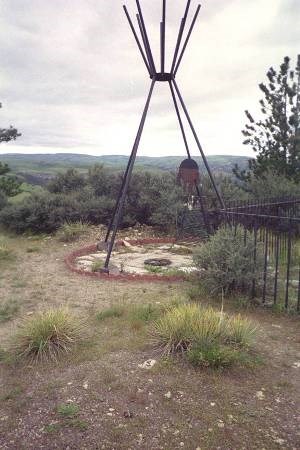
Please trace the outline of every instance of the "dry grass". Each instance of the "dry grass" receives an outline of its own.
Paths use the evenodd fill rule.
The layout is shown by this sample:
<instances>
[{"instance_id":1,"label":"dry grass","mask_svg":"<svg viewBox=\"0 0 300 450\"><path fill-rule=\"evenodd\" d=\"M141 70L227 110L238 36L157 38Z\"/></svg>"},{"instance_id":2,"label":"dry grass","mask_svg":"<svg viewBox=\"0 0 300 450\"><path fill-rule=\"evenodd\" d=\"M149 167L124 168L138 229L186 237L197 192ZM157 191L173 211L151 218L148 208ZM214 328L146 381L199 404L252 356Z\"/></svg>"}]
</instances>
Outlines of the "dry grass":
<instances>
[{"instance_id":1,"label":"dry grass","mask_svg":"<svg viewBox=\"0 0 300 450\"><path fill-rule=\"evenodd\" d=\"M83 341L86 337L86 329L83 321L78 319L75 315L65 308L61 308L37 313L32 317L26 320L20 325L14 340L12 348L14 353L18 359L27 360L31 362L44 361L56 361L61 354L69 352L79 343Z\"/></svg>"}]
</instances>

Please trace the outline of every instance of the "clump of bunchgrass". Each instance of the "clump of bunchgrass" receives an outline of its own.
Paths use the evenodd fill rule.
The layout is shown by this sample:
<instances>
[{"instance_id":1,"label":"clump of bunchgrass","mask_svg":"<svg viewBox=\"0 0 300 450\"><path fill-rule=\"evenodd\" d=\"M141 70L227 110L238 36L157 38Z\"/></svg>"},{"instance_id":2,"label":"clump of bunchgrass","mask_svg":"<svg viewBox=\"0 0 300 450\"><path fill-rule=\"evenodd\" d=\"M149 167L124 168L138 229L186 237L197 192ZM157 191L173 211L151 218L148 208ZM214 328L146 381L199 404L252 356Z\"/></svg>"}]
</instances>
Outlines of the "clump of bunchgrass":
<instances>
[{"instance_id":1,"label":"clump of bunchgrass","mask_svg":"<svg viewBox=\"0 0 300 450\"><path fill-rule=\"evenodd\" d=\"M96 314L96 319L100 321L111 318L118 318L124 315L125 310L124 309L123 305L121 305L115 304L117 305L113 305L108 308L103 310Z\"/></svg>"},{"instance_id":2,"label":"clump of bunchgrass","mask_svg":"<svg viewBox=\"0 0 300 450\"><path fill-rule=\"evenodd\" d=\"M231 317L221 312L195 304L188 303L170 307L165 311L164 315L154 322L151 329L151 339L155 346L161 349L164 355L169 355L178 352L186 353L189 361L196 366L225 367L242 360L240 353L243 348L249 348L254 340L257 329L256 325L250 321L239 316L240 315Z\"/></svg>"},{"instance_id":3,"label":"clump of bunchgrass","mask_svg":"<svg viewBox=\"0 0 300 450\"><path fill-rule=\"evenodd\" d=\"M239 314L228 319L227 324L226 331L226 335L229 342L243 347L246 347L251 345L255 339L258 329L257 325L248 319L244 318Z\"/></svg>"},{"instance_id":4,"label":"clump of bunchgrass","mask_svg":"<svg viewBox=\"0 0 300 450\"><path fill-rule=\"evenodd\" d=\"M70 352L73 348L81 342L87 337L85 324L83 320L76 317L67 308L59 308L37 313L31 317L22 322L14 338L12 349L17 359L27 360L31 362L40 361L56 361L62 354Z\"/></svg>"},{"instance_id":5,"label":"clump of bunchgrass","mask_svg":"<svg viewBox=\"0 0 300 450\"><path fill-rule=\"evenodd\" d=\"M57 236L60 241L65 242L71 242L76 240L87 232L88 228L88 224L84 222L80 221L79 221L71 223L67 222L66 222L61 226L57 233Z\"/></svg>"},{"instance_id":6,"label":"clump of bunchgrass","mask_svg":"<svg viewBox=\"0 0 300 450\"><path fill-rule=\"evenodd\" d=\"M168 310L165 315L155 322L152 331L152 339L154 343L162 348L164 354L169 354L174 352L187 350L193 342L202 342L206 344L219 338L223 332L223 320L222 315L216 312L212 308L206 309L202 308L195 304L183 304Z\"/></svg>"},{"instance_id":7,"label":"clump of bunchgrass","mask_svg":"<svg viewBox=\"0 0 300 450\"><path fill-rule=\"evenodd\" d=\"M19 305L15 300L12 300L8 301L4 302L6 303L0 304L0 323L3 322L7 321L13 318L16 313L17 313L19 309Z\"/></svg>"}]
</instances>

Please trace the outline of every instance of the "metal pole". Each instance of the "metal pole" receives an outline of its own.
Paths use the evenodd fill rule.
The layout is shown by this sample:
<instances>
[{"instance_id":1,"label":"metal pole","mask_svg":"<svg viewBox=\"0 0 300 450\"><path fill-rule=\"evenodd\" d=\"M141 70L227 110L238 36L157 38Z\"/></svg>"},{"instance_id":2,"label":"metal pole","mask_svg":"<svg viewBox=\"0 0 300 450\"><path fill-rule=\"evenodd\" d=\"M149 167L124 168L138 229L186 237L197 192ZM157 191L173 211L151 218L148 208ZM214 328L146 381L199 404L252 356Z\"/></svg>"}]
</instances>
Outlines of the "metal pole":
<instances>
[{"instance_id":1,"label":"metal pole","mask_svg":"<svg viewBox=\"0 0 300 450\"><path fill-rule=\"evenodd\" d=\"M156 70L154 61L150 45L145 24L143 17L142 11L140 5L139 0L136 0L136 2L139 14L141 21L142 27L144 32L145 38L149 51L150 57L150 61L155 73L156 73Z\"/></svg>"},{"instance_id":2,"label":"metal pole","mask_svg":"<svg viewBox=\"0 0 300 450\"><path fill-rule=\"evenodd\" d=\"M188 0L187 3L185 13L183 18L182 18L179 30L177 41L174 53L173 60L171 68L171 73L173 73L175 66L179 50L186 22L190 5L191 0Z\"/></svg>"},{"instance_id":3,"label":"metal pole","mask_svg":"<svg viewBox=\"0 0 300 450\"><path fill-rule=\"evenodd\" d=\"M146 40L146 38L145 34L139 14L136 15L138 24L144 45L147 57L151 69L151 79L155 74L156 70L151 59L151 51L149 46Z\"/></svg>"},{"instance_id":4,"label":"metal pole","mask_svg":"<svg viewBox=\"0 0 300 450\"><path fill-rule=\"evenodd\" d=\"M192 22L188 33L184 44L180 55L174 71L174 77L175 77L182 59L188 43L192 32L198 16L201 8L201 5L198 5L197 9Z\"/></svg>"},{"instance_id":5,"label":"metal pole","mask_svg":"<svg viewBox=\"0 0 300 450\"><path fill-rule=\"evenodd\" d=\"M198 137L190 117L182 97L176 82L173 78L173 83L179 99L186 116L198 147L209 176L214 189L219 201L222 208L225 209L225 204L221 196L217 187L209 166L201 145Z\"/></svg>"},{"instance_id":6,"label":"metal pole","mask_svg":"<svg viewBox=\"0 0 300 450\"><path fill-rule=\"evenodd\" d=\"M162 9L162 13L161 32L161 73L164 73L165 69L165 40L166 20L166 0L163 0Z\"/></svg>"},{"instance_id":7,"label":"metal pole","mask_svg":"<svg viewBox=\"0 0 300 450\"><path fill-rule=\"evenodd\" d=\"M104 271L109 273L109 268L108 270L109 263L115 240L119 225L124 206L125 201L132 173L133 168L137 153L138 148L143 130L149 107L150 102L152 95L155 83L155 77L152 81L147 99L139 127L134 144L132 151L132 156L123 188L123 190L118 207L116 215L116 219L114 224L112 236L110 241L107 255L106 260L104 266Z\"/></svg>"},{"instance_id":8,"label":"metal pole","mask_svg":"<svg viewBox=\"0 0 300 450\"><path fill-rule=\"evenodd\" d=\"M191 158L189 149L187 141L185 132L181 118L180 113L177 102L174 90L171 82L169 80L169 84L173 100L176 112L181 130L185 146L189 160Z\"/></svg>"},{"instance_id":9,"label":"metal pole","mask_svg":"<svg viewBox=\"0 0 300 450\"><path fill-rule=\"evenodd\" d=\"M127 18L131 29L133 33L135 39L145 64L150 76L151 76L151 73L150 68L145 55L144 53L138 37L131 19L127 9L125 5L123 5L123 8L125 12Z\"/></svg>"}]
</instances>

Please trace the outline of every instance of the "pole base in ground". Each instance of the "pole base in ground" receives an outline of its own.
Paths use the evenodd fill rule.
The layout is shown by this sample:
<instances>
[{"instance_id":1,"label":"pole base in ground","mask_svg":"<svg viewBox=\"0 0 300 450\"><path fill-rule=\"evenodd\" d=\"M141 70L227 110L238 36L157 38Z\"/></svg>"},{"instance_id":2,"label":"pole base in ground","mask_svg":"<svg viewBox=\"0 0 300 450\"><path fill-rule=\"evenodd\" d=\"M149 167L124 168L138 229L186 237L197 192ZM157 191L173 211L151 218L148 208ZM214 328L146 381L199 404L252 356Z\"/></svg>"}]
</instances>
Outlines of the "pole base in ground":
<instances>
[{"instance_id":1,"label":"pole base in ground","mask_svg":"<svg viewBox=\"0 0 300 450\"><path fill-rule=\"evenodd\" d=\"M108 251L108 247L109 243L104 241L99 241L97 244L97 250L100 251Z\"/></svg>"},{"instance_id":2,"label":"pole base in ground","mask_svg":"<svg viewBox=\"0 0 300 450\"><path fill-rule=\"evenodd\" d=\"M99 272L101 273L108 274L109 276L110 271L108 267L104 267L100 269Z\"/></svg>"}]
</instances>

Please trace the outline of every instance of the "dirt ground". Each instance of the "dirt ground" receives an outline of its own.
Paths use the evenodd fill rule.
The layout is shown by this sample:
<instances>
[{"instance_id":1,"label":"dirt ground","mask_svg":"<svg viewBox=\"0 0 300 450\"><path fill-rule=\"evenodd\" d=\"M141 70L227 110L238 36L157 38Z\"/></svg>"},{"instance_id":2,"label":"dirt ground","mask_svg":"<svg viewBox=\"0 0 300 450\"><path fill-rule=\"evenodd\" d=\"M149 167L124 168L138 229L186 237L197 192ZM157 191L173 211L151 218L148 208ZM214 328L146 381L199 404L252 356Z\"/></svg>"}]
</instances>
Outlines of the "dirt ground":
<instances>
[{"instance_id":1,"label":"dirt ground","mask_svg":"<svg viewBox=\"0 0 300 450\"><path fill-rule=\"evenodd\" d=\"M64 257L74 249L95 241L97 232L92 232L78 243L64 244L54 238L30 239L24 237L10 240L16 256L12 261L1 265L0 282L0 302L12 301L20 306L12 320L0 323L0 348L7 348L18 322L35 311L55 306L66 305L89 321L91 335L89 342L56 364L41 364L30 367L0 361L0 448L4 450L47 449L72 450L165 449L207 450L300 449L300 317L288 317L260 309L238 311L259 322L260 330L255 349L260 361L251 368L235 368L219 371L194 369L181 359L162 359L147 341L145 330L131 329L123 319L110 319L100 322L95 319L95 314L114 303L144 303L167 302L176 296L185 296L189 287L188 283L143 283L103 281L70 273L65 266ZM70 416L64 416L56 409L61 405L73 405L76 411ZM138 366L148 359L156 359L156 363L150 370Z\"/></svg>"}]
</instances>

